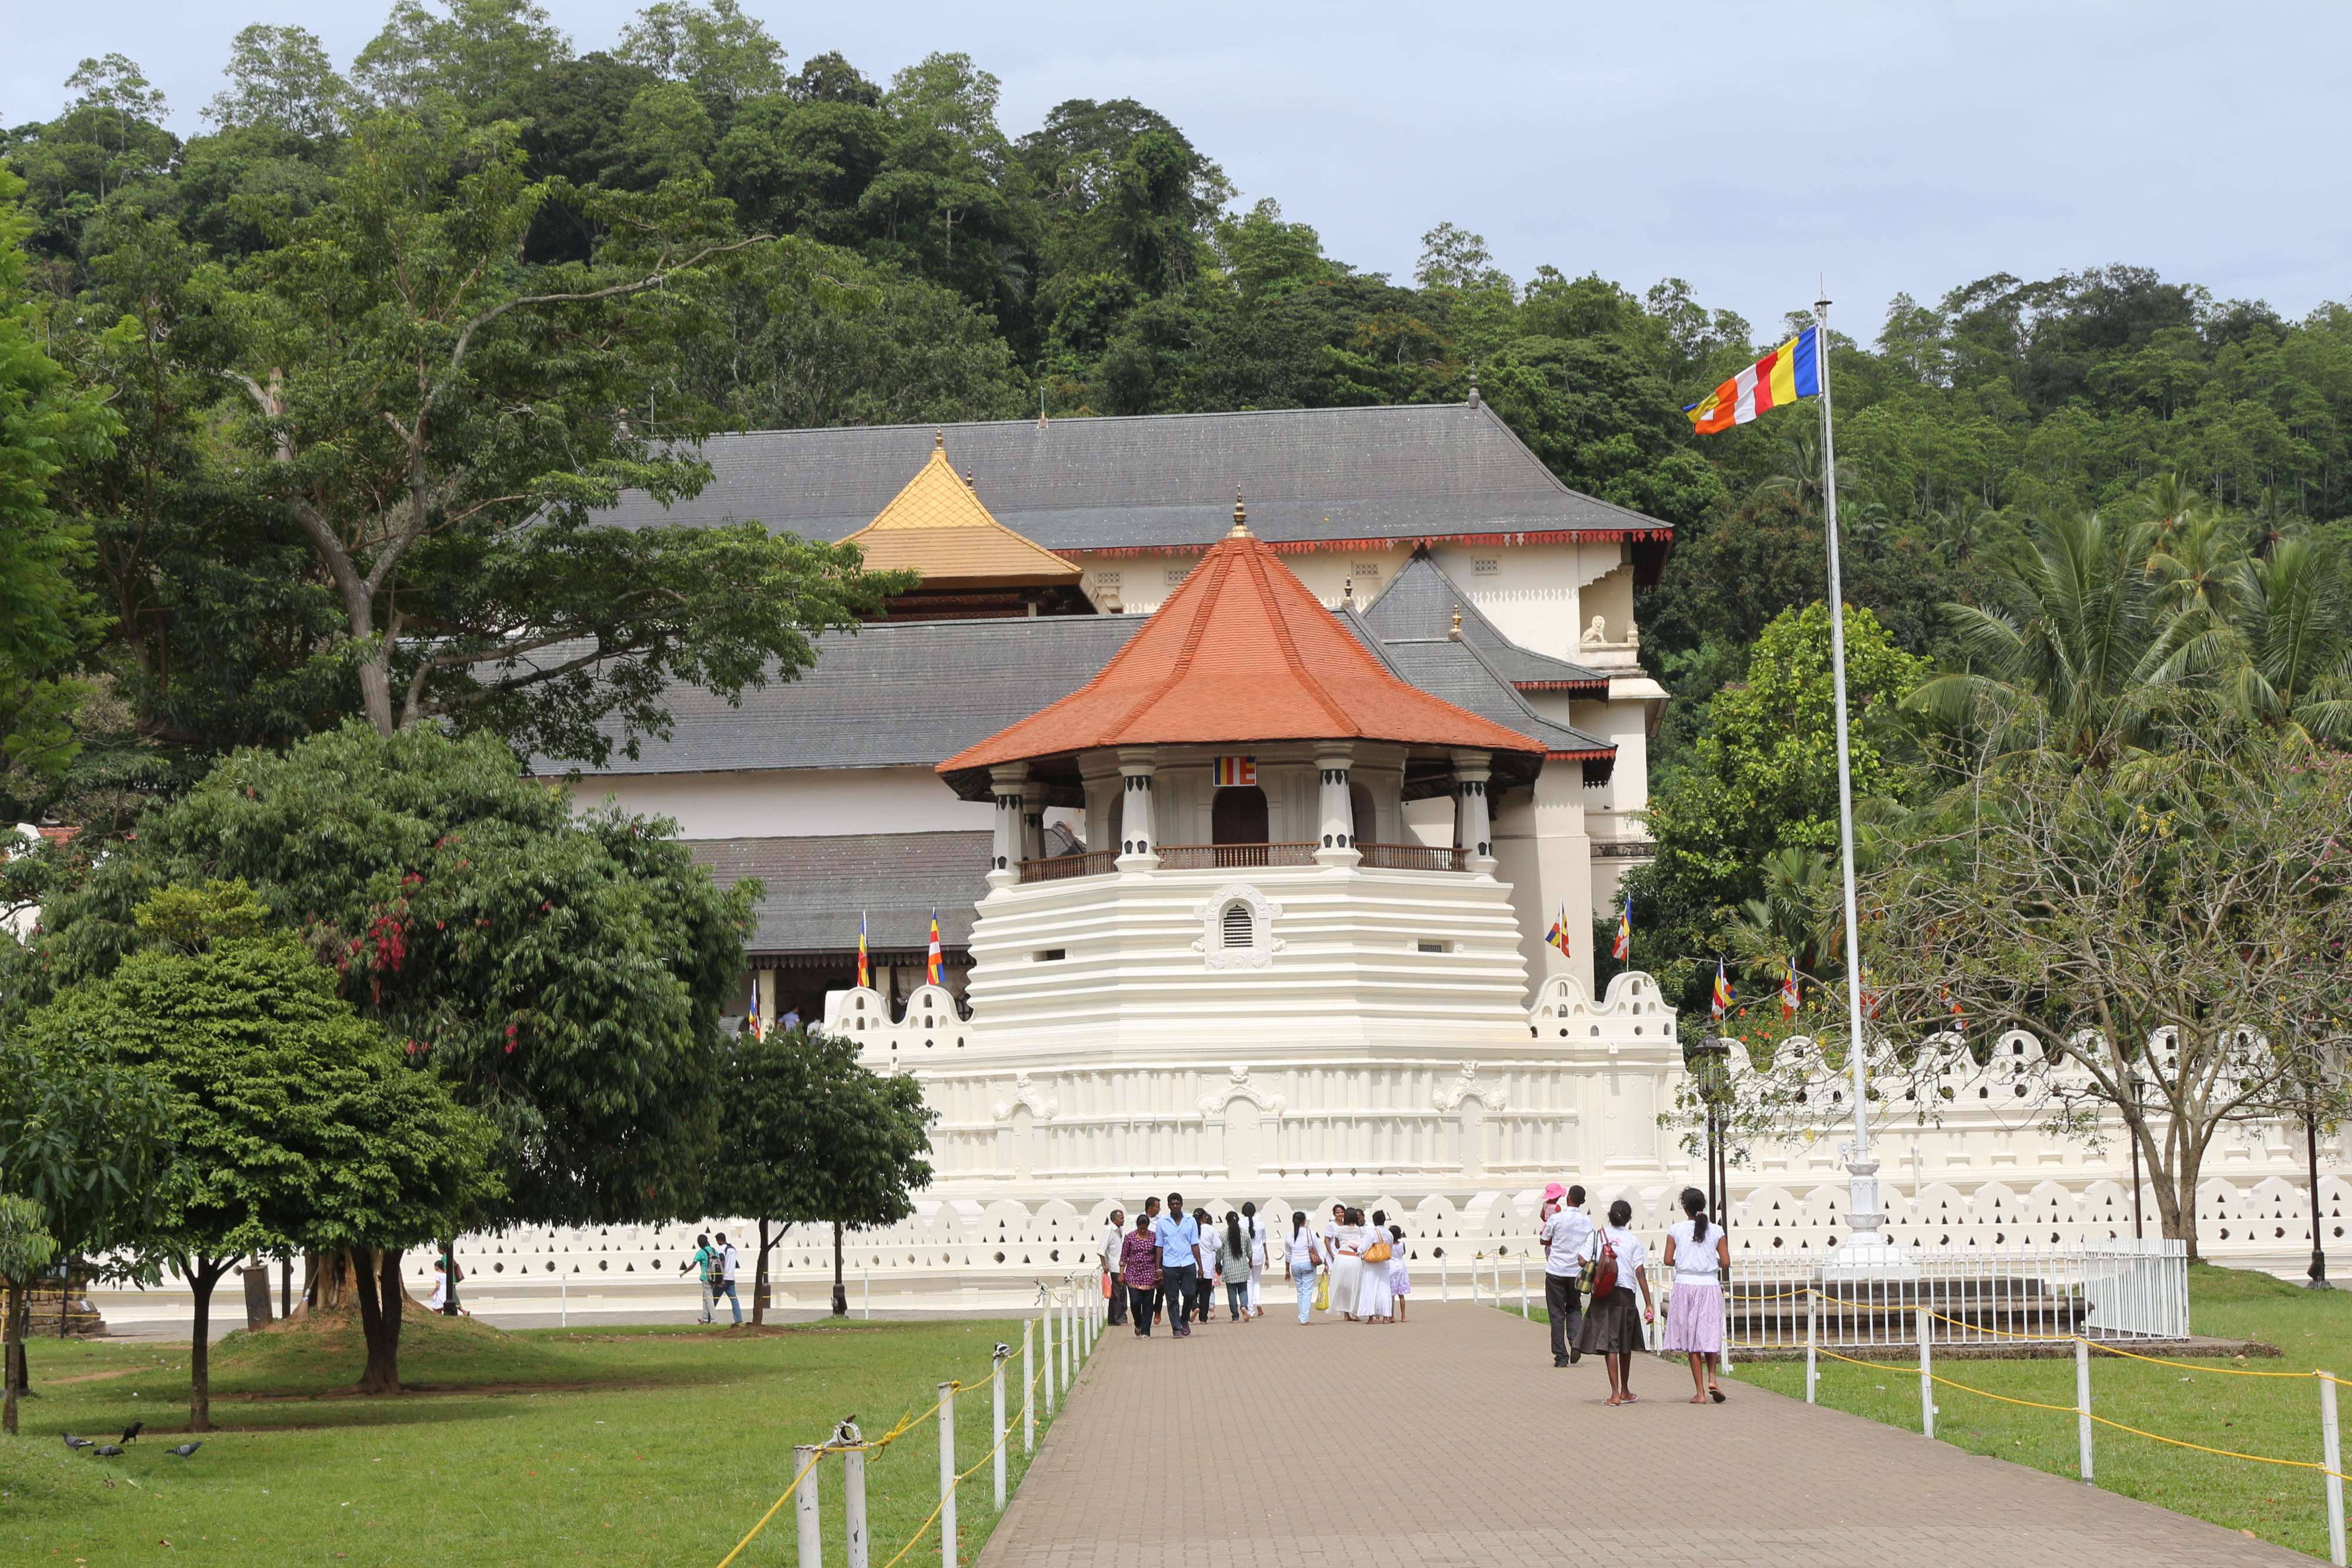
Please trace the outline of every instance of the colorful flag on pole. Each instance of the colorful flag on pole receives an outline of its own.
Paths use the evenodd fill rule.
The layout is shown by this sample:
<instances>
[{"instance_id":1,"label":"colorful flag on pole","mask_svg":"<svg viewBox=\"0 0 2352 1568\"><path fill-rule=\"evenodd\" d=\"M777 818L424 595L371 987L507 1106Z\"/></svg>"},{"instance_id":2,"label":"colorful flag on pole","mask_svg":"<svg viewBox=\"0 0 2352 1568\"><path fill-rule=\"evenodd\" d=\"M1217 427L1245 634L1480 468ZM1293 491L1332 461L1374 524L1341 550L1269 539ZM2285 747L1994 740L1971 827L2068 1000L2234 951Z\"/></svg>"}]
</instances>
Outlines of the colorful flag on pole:
<instances>
[{"instance_id":1,"label":"colorful flag on pole","mask_svg":"<svg viewBox=\"0 0 2352 1568\"><path fill-rule=\"evenodd\" d=\"M862 910L857 946L856 985L861 988L869 988L869 976L866 915Z\"/></svg>"},{"instance_id":2,"label":"colorful flag on pole","mask_svg":"<svg viewBox=\"0 0 2352 1568\"><path fill-rule=\"evenodd\" d=\"M941 983L942 956L940 935L936 910L934 910L930 921L927 958L927 983L935 987Z\"/></svg>"},{"instance_id":3,"label":"colorful flag on pole","mask_svg":"<svg viewBox=\"0 0 2352 1568\"><path fill-rule=\"evenodd\" d=\"M1717 972L1713 984L1711 1000L1711 1017L1718 1022L1727 1016L1735 998L1734 989L1728 980L1723 961L1719 959Z\"/></svg>"},{"instance_id":4,"label":"colorful flag on pole","mask_svg":"<svg viewBox=\"0 0 2352 1568\"><path fill-rule=\"evenodd\" d=\"M1631 925L1631 901L1628 894L1622 907L1617 932L1612 946L1612 956L1621 962L1630 957Z\"/></svg>"},{"instance_id":5,"label":"colorful flag on pole","mask_svg":"<svg viewBox=\"0 0 2352 1568\"><path fill-rule=\"evenodd\" d=\"M1713 434L1753 421L1761 414L1801 398L1818 396L1822 389L1816 328L1806 328L1794 338L1722 384L1701 402L1685 409L1697 434Z\"/></svg>"},{"instance_id":6,"label":"colorful flag on pole","mask_svg":"<svg viewBox=\"0 0 2352 1568\"><path fill-rule=\"evenodd\" d=\"M1564 900L1561 900L1559 915L1545 939L1548 944L1556 947L1564 958L1570 954L1570 944Z\"/></svg>"},{"instance_id":7,"label":"colorful flag on pole","mask_svg":"<svg viewBox=\"0 0 2352 1568\"><path fill-rule=\"evenodd\" d=\"M751 1031L756 1039L764 1039L764 1025L760 1004L760 975L755 971L751 977L751 987L749 1014L746 1021Z\"/></svg>"},{"instance_id":8,"label":"colorful flag on pole","mask_svg":"<svg viewBox=\"0 0 2352 1568\"><path fill-rule=\"evenodd\" d=\"M1217 788L1256 785L1255 756L1225 756L1216 758L1214 767L1214 783Z\"/></svg>"},{"instance_id":9,"label":"colorful flag on pole","mask_svg":"<svg viewBox=\"0 0 2352 1568\"><path fill-rule=\"evenodd\" d=\"M1793 957L1790 958L1789 974L1780 988L1780 1003L1785 1020L1792 1019L1801 1004L1801 991Z\"/></svg>"}]
</instances>

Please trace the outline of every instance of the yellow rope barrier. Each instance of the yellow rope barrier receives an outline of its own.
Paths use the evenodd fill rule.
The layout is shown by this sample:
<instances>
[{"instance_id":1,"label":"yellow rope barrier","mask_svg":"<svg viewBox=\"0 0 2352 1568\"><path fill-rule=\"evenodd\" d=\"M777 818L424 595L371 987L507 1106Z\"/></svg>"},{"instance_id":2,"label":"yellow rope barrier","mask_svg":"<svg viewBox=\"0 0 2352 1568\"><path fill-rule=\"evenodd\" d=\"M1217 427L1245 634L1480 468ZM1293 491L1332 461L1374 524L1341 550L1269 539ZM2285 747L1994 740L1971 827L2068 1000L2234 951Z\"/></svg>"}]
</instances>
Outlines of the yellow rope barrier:
<instances>
[{"instance_id":1,"label":"yellow rope barrier","mask_svg":"<svg viewBox=\"0 0 2352 1568\"><path fill-rule=\"evenodd\" d=\"M717 1568L728 1568L761 1531L773 1516L794 1493L799 1486L822 1458L821 1452L808 1461L776 1501L719 1564Z\"/></svg>"}]
</instances>

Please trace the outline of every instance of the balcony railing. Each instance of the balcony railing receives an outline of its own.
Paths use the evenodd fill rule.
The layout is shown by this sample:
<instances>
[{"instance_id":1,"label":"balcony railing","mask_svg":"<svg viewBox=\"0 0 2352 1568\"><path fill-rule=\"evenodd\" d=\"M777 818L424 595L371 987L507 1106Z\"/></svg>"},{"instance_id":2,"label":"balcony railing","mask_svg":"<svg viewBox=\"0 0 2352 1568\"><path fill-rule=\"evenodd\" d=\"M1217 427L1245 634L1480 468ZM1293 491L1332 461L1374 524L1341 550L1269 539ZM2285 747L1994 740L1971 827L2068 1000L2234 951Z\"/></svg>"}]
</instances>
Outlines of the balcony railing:
<instances>
[{"instance_id":1,"label":"balcony railing","mask_svg":"<svg viewBox=\"0 0 2352 1568\"><path fill-rule=\"evenodd\" d=\"M1038 860L1025 860L1018 862L1019 881L1024 883L1052 881L1108 873L1114 869L1116 852L1092 852Z\"/></svg>"},{"instance_id":2,"label":"balcony railing","mask_svg":"<svg viewBox=\"0 0 2352 1568\"><path fill-rule=\"evenodd\" d=\"M1312 856L1318 845L1308 843L1236 843L1204 845L1160 845L1156 851L1161 869L1179 870L1275 867L1312 865Z\"/></svg>"},{"instance_id":3,"label":"balcony railing","mask_svg":"<svg viewBox=\"0 0 2352 1568\"><path fill-rule=\"evenodd\" d=\"M1420 845L1367 843L1360 841L1356 846L1363 867L1377 869L1456 872L1465 871L1468 852L1465 848Z\"/></svg>"}]
</instances>

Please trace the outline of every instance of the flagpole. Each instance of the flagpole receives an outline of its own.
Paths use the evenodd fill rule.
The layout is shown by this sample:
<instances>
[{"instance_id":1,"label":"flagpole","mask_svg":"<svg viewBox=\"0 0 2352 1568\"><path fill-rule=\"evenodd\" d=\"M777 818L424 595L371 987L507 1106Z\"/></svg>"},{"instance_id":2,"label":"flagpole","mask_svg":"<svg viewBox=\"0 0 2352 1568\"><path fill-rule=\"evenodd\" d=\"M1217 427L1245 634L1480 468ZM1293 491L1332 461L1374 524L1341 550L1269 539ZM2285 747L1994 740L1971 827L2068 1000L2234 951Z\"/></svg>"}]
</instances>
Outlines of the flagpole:
<instances>
[{"instance_id":1,"label":"flagpole","mask_svg":"<svg viewBox=\"0 0 2352 1568\"><path fill-rule=\"evenodd\" d=\"M1828 298L1816 301L1816 364L1821 391L1822 462L1828 592L1831 613L1849 1029L1849 1067L1853 1080L1854 1139L1846 1149L1850 1183L1847 1247L1841 1249L1842 1260L1858 1248L1867 1255L1893 1249L1884 1233L1875 1161L1870 1141L1862 970L1859 956L1857 900L1851 769L1850 729L1831 389Z\"/></svg>"}]
</instances>

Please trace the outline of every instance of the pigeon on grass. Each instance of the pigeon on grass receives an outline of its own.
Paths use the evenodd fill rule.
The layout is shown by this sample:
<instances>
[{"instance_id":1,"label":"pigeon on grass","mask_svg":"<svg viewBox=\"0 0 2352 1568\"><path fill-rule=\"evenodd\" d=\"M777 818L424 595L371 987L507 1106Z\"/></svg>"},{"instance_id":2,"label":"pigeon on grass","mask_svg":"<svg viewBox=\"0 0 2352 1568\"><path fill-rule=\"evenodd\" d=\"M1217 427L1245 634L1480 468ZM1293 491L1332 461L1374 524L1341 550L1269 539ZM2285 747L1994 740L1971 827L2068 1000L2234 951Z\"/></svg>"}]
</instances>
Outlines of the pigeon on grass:
<instances>
[{"instance_id":1,"label":"pigeon on grass","mask_svg":"<svg viewBox=\"0 0 2352 1568\"><path fill-rule=\"evenodd\" d=\"M195 1451L203 1446L202 1440L188 1442L164 1450L169 1454L184 1458L191 1458Z\"/></svg>"},{"instance_id":2,"label":"pigeon on grass","mask_svg":"<svg viewBox=\"0 0 2352 1568\"><path fill-rule=\"evenodd\" d=\"M107 1444L98 1446L94 1450L95 1457L103 1458L120 1457L126 1450L119 1445Z\"/></svg>"},{"instance_id":3,"label":"pigeon on grass","mask_svg":"<svg viewBox=\"0 0 2352 1568\"><path fill-rule=\"evenodd\" d=\"M72 1434L68 1432L62 1434L62 1440L71 1449L78 1450L94 1446L93 1440Z\"/></svg>"}]
</instances>

